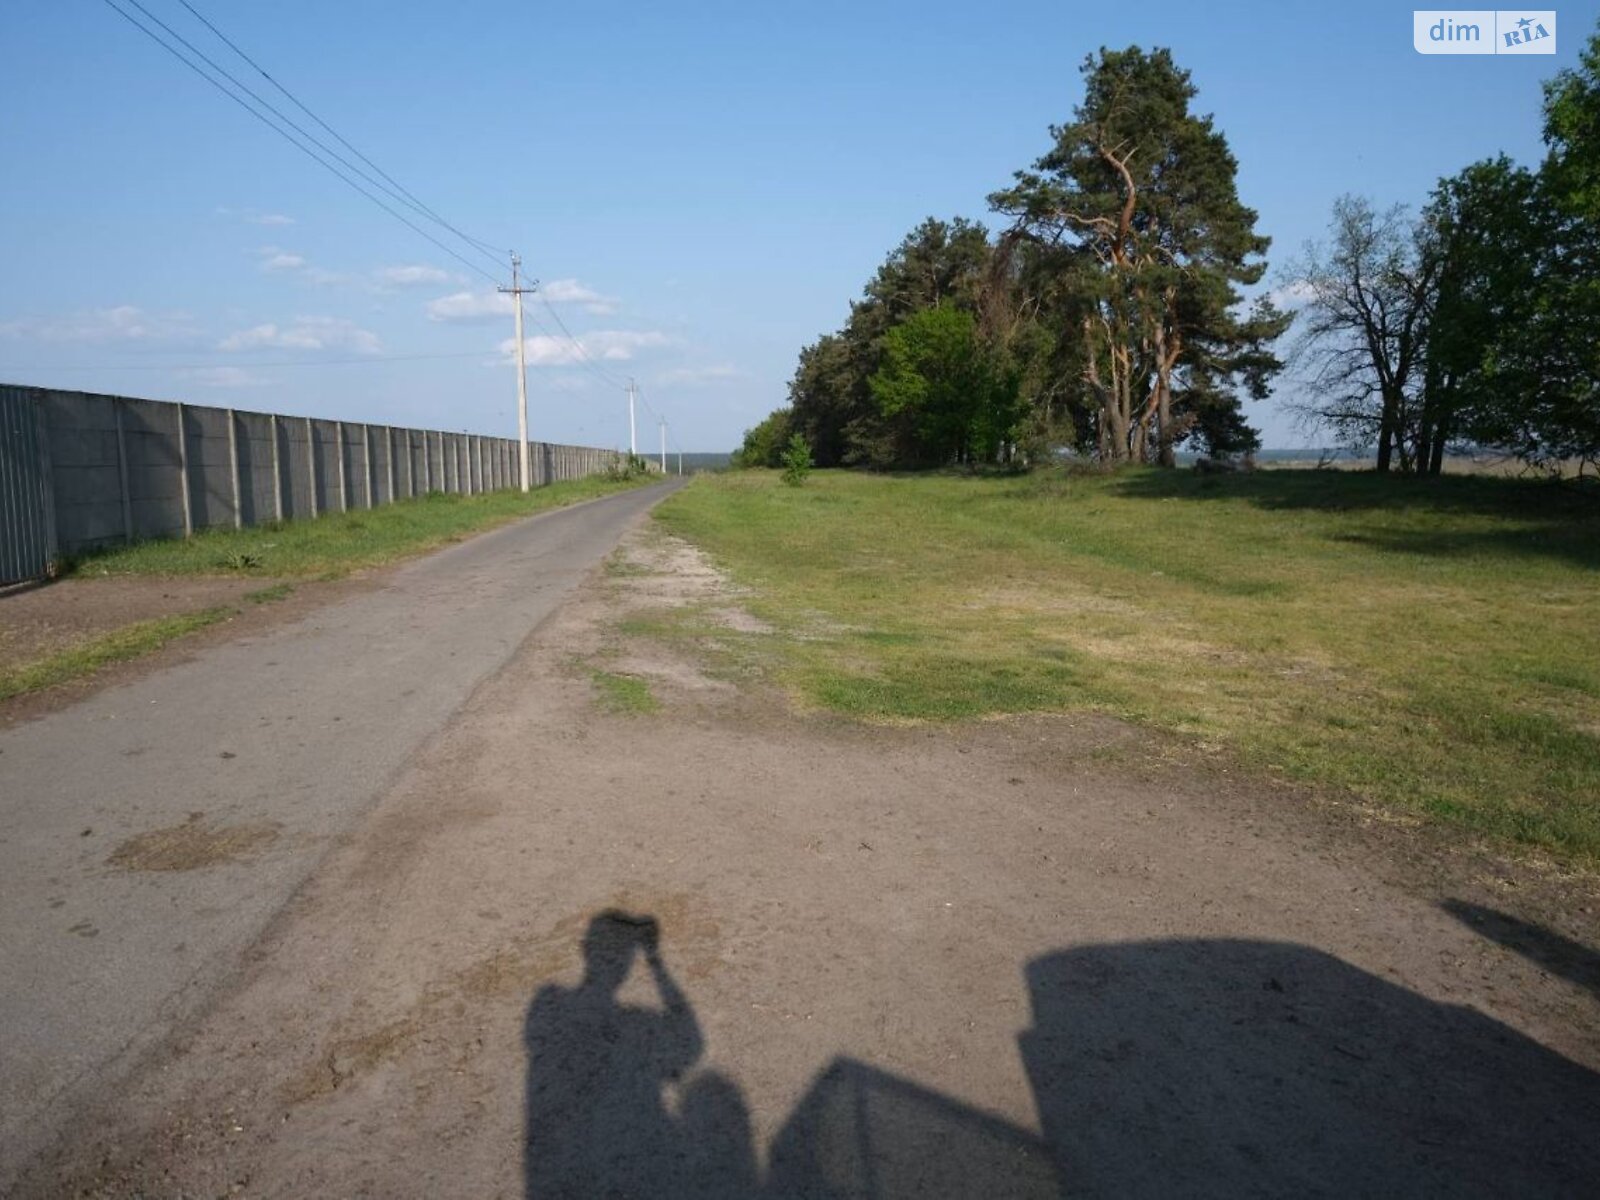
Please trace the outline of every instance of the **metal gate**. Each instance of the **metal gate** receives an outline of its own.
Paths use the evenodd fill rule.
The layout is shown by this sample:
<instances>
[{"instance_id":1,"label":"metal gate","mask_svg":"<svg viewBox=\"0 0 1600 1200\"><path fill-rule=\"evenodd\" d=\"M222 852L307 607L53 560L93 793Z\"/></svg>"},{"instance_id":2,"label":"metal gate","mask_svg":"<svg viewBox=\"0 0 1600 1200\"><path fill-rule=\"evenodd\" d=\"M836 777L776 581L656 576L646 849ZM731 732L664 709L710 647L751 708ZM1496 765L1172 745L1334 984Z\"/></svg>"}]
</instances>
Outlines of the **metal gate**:
<instances>
[{"instance_id":1,"label":"metal gate","mask_svg":"<svg viewBox=\"0 0 1600 1200\"><path fill-rule=\"evenodd\" d=\"M54 552L54 532L52 527L38 399L25 388L0 387L0 586L41 578L48 573Z\"/></svg>"}]
</instances>

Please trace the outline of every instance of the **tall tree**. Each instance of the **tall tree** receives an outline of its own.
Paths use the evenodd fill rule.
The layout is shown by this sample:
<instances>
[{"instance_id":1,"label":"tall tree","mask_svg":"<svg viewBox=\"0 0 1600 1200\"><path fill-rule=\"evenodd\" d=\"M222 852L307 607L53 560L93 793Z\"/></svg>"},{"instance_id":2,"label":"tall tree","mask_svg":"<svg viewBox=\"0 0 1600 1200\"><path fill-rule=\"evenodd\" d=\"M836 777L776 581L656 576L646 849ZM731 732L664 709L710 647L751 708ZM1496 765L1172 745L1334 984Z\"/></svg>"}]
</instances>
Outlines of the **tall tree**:
<instances>
[{"instance_id":1,"label":"tall tree","mask_svg":"<svg viewBox=\"0 0 1600 1200\"><path fill-rule=\"evenodd\" d=\"M1600 466L1600 33L1598 29L1585 45L1576 68L1562 71L1545 86L1544 136L1549 151L1540 172L1556 219L1549 242L1549 268L1542 310L1549 318L1541 324L1537 340L1545 355L1546 381L1527 425L1541 456Z\"/></svg>"},{"instance_id":2,"label":"tall tree","mask_svg":"<svg viewBox=\"0 0 1600 1200\"><path fill-rule=\"evenodd\" d=\"M1576 69L1562 72L1545 86L1546 160L1537 172L1519 167L1503 156L1473 164L1439 183L1416 224L1399 209L1379 214L1365 201L1346 197L1335 205L1330 246L1309 248L1292 280L1308 299L1298 351L1312 367L1316 396L1305 409L1361 444L1377 443L1377 468L1387 471L1396 455L1402 469L1438 474L1449 442L1499 448L1533 463L1600 463L1600 42L1592 37Z\"/></svg>"},{"instance_id":3,"label":"tall tree","mask_svg":"<svg viewBox=\"0 0 1600 1200\"><path fill-rule=\"evenodd\" d=\"M1335 202L1328 245L1310 244L1291 272L1290 286L1304 301L1303 322L1294 353L1307 368L1313 397L1299 406L1309 417L1338 431L1352 445L1377 445L1377 470L1387 472L1398 453L1403 470L1412 467L1414 440L1406 436L1416 413L1429 320L1439 265L1439 256L1419 253L1416 234L1402 207L1380 212L1362 197L1346 196Z\"/></svg>"},{"instance_id":4,"label":"tall tree","mask_svg":"<svg viewBox=\"0 0 1600 1200\"><path fill-rule=\"evenodd\" d=\"M868 376L859 351L842 332L826 334L801 351L796 371L789 386L791 427L807 439L818 465L831 467L844 463L850 446L846 430L867 410L871 399L865 383Z\"/></svg>"},{"instance_id":5,"label":"tall tree","mask_svg":"<svg viewBox=\"0 0 1600 1200\"><path fill-rule=\"evenodd\" d=\"M958 216L947 222L929 217L910 232L887 258L864 289L864 299L853 306L852 324L860 324L865 335L875 336L917 312L946 303L970 311L975 307L988 264L990 245L985 226Z\"/></svg>"},{"instance_id":6,"label":"tall tree","mask_svg":"<svg viewBox=\"0 0 1600 1200\"><path fill-rule=\"evenodd\" d=\"M868 381L881 418L874 425L870 446L873 465L925 466L996 461L1015 429L1020 412L1015 377L981 339L974 316L948 303L915 312L885 335L882 367Z\"/></svg>"},{"instance_id":7,"label":"tall tree","mask_svg":"<svg viewBox=\"0 0 1600 1200\"><path fill-rule=\"evenodd\" d=\"M1200 430L1200 405L1211 412L1210 428L1218 430L1217 404L1237 405L1235 382L1261 396L1277 364L1268 346L1288 324L1267 302L1240 317L1241 289L1262 279L1269 240L1255 231L1256 214L1237 197L1237 162L1211 117L1190 112L1196 89L1166 49L1102 51L1084 62L1085 94L1070 124L1052 128L1055 147L989 200L1029 242L1064 251L1056 261L1076 274L1085 303L1076 314L1083 380L1099 408L1098 451L1109 460L1144 459L1153 442L1155 460L1171 466L1177 442Z\"/></svg>"},{"instance_id":8,"label":"tall tree","mask_svg":"<svg viewBox=\"0 0 1600 1200\"><path fill-rule=\"evenodd\" d=\"M1537 172L1518 167L1504 157L1474 164L1439 184L1417 230L1417 261L1434 264L1435 293L1427 321L1424 382L1415 430L1417 469L1438 472L1449 438L1502 449L1532 463L1600 463L1600 38L1592 38L1576 68L1558 74L1545 88L1546 159Z\"/></svg>"},{"instance_id":9,"label":"tall tree","mask_svg":"<svg viewBox=\"0 0 1600 1200\"><path fill-rule=\"evenodd\" d=\"M866 382L881 364L883 339L894 326L915 313L945 303L970 312L975 309L988 266L989 238L983 225L957 217L948 222L929 217L912 230L888 256L865 287L862 298L852 304L849 319L838 333L827 335L803 351L790 390L794 429L808 439L818 465L830 466L872 458L880 450L887 432L875 427L880 414Z\"/></svg>"},{"instance_id":10,"label":"tall tree","mask_svg":"<svg viewBox=\"0 0 1600 1200\"><path fill-rule=\"evenodd\" d=\"M1085 387L1087 356L1080 330L1085 319L1093 316L1100 288L1098 272L1075 246L1047 242L1016 224L996 241L978 304L979 328L987 344L1009 364L1019 382L1019 395L1026 409L1018 431L1019 451L1030 461L1045 461L1061 447L1070 447L1085 455L1097 455L1102 418L1101 402Z\"/></svg>"},{"instance_id":11,"label":"tall tree","mask_svg":"<svg viewBox=\"0 0 1600 1200\"><path fill-rule=\"evenodd\" d=\"M756 426L746 431L740 449L731 456L731 465L736 468L775 467L779 465L785 447L791 436L791 409L781 408L771 413Z\"/></svg>"},{"instance_id":12,"label":"tall tree","mask_svg":"<svg viewBox=\"0 0 1600 1200\"><path fill-rule=\"evenodd\" d=\"M1520 440L1522 403L1541 386L1526 351L1529 331L1540 322L1547 250L1547 201L1537 175L1501 157L1472 165L1437 185L1418 230L1418 258L1432 260L1433 299L1428 321L1421 402L1413 435L1415 468L1419 473L1440 474L1447 445L1452 439L1508 447Z\"/></svg>"},{"instance_id":13,"label":"tall tree","mask_svg":"<svg viewBox=\"0 0 1600 1200\"><path fill-rule=\"evenodd\" d=\"M1577 68L1563 70L1544 85L1544 138L1549 151L1544 170L1561 209L1568 215L1581 217L1590 222L1600 222L1600 30L1594 32L1584 47Z\"/></svg>"}]
</instances>

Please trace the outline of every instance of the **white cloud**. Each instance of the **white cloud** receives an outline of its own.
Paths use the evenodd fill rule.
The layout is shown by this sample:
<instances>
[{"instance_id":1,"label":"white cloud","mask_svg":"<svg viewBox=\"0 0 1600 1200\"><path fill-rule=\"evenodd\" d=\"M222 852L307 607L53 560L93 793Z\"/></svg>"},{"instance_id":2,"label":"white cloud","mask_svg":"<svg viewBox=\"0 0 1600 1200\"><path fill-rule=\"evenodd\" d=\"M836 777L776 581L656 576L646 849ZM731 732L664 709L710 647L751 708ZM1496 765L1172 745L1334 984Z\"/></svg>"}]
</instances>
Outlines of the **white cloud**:
<instances>
[{"instance_id":1,"label":"white cloud","mask_svg":"<svg viewBox=\"0 0 1600 1200\"><path fill-rule=\"evenodd\" d=\"M1305 306L1315 298L1315 288L1304 280L1297 280L1273 289L1269 294L1269 298L1276 308L1286 311L1296 310Z\"/></svg>"},{"instance_id":2,"label":"white cloud","mask_svg":"<svg viewBox=\"0 0 1600 1200\"><path fill-rule=\"evenodd\" d=\"M240 368L223 366L211 368L195 368L180 372L180 377L194 386L205 388L232 389L258 387L266 385L268 381Z\"/></svg>"},{"instance_id":3,"label":"white cloud","mask_svg":"<svg viewBox=\"0 0 1600 1200\"><path fill-rule=\"evenodd\" d=\"M307 260L301 255L284 252L272 252L264 254L261 265L263 271L274 273L279 272L297 271L307 266Z\"/></svg>"},{"instance_id":4,"label":"white cloud","mask_svg":"<svg viewBox=\"0 0 1600 1200\"><path fill-rule=\"evenodd\" d=\"M675 368L662 373L657 381L663 385L695 384L742 377L743 373L732 364L725 363L696 367Z\"/></svg>"},{"instance_id":5,"label":"white cloud","mask_svg":"<svg viewBox=\"0 0 1600 1200\"><path fill-rule=\"evenodd\" d=\"M427 306L428 319L441 322L482 323L501 320L513 314L512 298L508 295L490 292L477 293L462 291L430 301Z\"/></svg>"},{"instance_id":6,"label":"white cloud","mask_svg":"<svg viewBox=\"0 0 1600 1200\"><path fill-rule=\"evenodd\" d=\"M513 312L512 297L504 293L461 291L430 301L427 307L428 318L436 321L485 323L511 316ZM617 311L617 302L574 279L560 279L541 284L536 291L547 303L576 305L592 315L611 315Z\"/></svg>"},{"instance_id":7,"label":"white cloud","mask_svg":"<svg viewBox=\"0 0 1600 1200\"><path fill-rule=\"evenodd\" d=\"M330 350L343 350L361 354L375 354L382 350L382 342L378 335L343 318L302 316L285 325L269 322L235 332L218 343L218 349L231 352L261 348L275 348L313 351Z\"/></svg>"},{"instance_id":8,"label":"white cloud","mask_svg":"<svg viewBox=\"0 0 1600 1200\"><path fill-rule=\"evenodd\" d=\"M638 351L663 347L671 344L671 340L661 332L612 330L587 333L574 339L544 335L524 338L527 365L535 367L580 365L585 361L631 361ZM515 352L515 338L506 338L500 344L501 352L511 359Z\"/></svg>"},{"instance_id":9,"label":"white cloud","mask_svg":"<svg viewBox=\"0 0 1600 1200\"><path fill-rule=\"evenodd\" d=\"M349 278L344 274L312 265L306 257L299 253L281 249L275 246L263 246L254 251L260 262L260 269L264 272L274 274L293 274L314 285L325 286L345 283Z\"/></svg>"},{"instance_id":10,"label":"white cloud","mask_svg":"<svg viewBox=\"0 0 1600 1200\"><path fill-rule=\"evenodd\" d=\"M295 219L284 214L263 212L255 209L235 209L225 206L219 206L215 211L218 215L226 217L235 217L244 222L265 227L282 227L296 224Z\"/></svg>"},{"instance_id":11,"label":"white cloud","mask_svg":"<svg viewBox=\"0 0 1600 1200\"><path fill-rule=\"evenodd\" d=\"M575 279L557 279L541 285L538 290L545 300L553 304L579 304L590 314L607 315L616 312L616 301L597 292Z\"/></svg>"},{"instance_id":12,"label":"white cloud","mask_svg":"<svg viewBox=\"0 0 1600 1200\"><path fill-rule=\"evenodd\" d=\"M450 281L451 275L442 269L424 265L401 265L377 269L373 274L379 285L391 287L411 287L440 284Z\"/></svg>"},{"instance_id":13,"label":"white cloud","mask_svg":"<svg viewBox=\"0 0 1600 1200\"><path fill-rule=\"evenodd\" d=\"M257 257L261 271L272 273L295 272L307 267L309 261L301 254L283 249L275 245L258 246L252 253Z\"/></svg>"},{"instance_id":14,"label":"white cloud","mask_svg":"<svg viewBox=\"0 0 1600 1200\"><path fill-rule=\"evenodd\" d=\"M189 314L179 312L151 313L130 304L110 308L85 311L64 316L24 318L0 324L0 335L51 342L96 342L174 340L196 336L198 330Z\"/></svg>"}]
</instances>

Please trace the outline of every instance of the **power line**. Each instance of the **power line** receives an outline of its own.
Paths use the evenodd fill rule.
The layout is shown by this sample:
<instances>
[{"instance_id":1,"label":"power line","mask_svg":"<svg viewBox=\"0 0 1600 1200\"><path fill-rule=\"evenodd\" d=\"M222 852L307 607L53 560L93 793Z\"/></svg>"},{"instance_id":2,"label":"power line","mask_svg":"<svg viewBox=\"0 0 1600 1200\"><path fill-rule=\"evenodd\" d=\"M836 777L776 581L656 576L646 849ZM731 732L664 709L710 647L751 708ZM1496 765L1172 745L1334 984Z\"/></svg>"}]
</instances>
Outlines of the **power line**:
<instances>
[{"instance_id":1,"label":"power line","mask_svg":"<svg viewBox=\"0 0 1600 1200\"><path fill-rule=\"evenodd\" d=\"M659 421L663 420L659 412L657 412L645 397L642 389L638 389L638 396L648 411Z\"/></svg>"},{"instance_id":2,"label":"power line","mask_svg":"<svg viewBox=\"0 0 1600 1200\"><path fill-rule=\"evenodd\" d=\"M574 334L566 325L555 308L543 294L536 292L542 304L556 324L577 358L578 364L588 370L604 383L619 390L626 391L628 387L627 382L605 370L588 352L579 336ZM535 316L530 315L528 319L542 332L554 340L562 340Z\"/></svg>"},{"instance_id":3,"label":"power line","mask_svg":"<svg viewBox=\"0 0 1600 1200\"><path fill-rule=\"evenodd\" d=\"M499 287L500 279L457 252L363 186L360 179L465 242L470 248L498 263L498 255L490 244L467 234L438 214L370 159L295 96L187 0L178 0L185 9L295 106L382 178L376 178L300 125L136 0L123 0L194 55L192 59L113 0L104 0L106 5L207 82L352 189L468 269ZM178 366L137 365L123 368L76 367L62 368L21 368L31 370L101 370L122 369L165 370L201 370L223 365L264 369L282 366L352 365L365 362L419 360L426 358L475 357L479 354L458 355L370 357L360 359L251 364L205 364ZM561 331L580 365L612 388L623 389L628 386L598 363L545 296L539 294L540 301ZM538 318L531 318L535 326L554 340L555 336ZM663 420L646 401L646 406L659 421Z\"/></svg>"},{"instance_id":4,"label":"power line","mask_svg":"<svg viewBox=\"0 0 1600 1200\"><path fill-rule=\"evenodd\" d=\"M462 231L423 202L352 144L285 87L252 57L186 0L179 0L180 4L238 56L308 117L386 181L393 186L393 190L385 189L392 196L498 262L503 251ZM378 186L383 186L363 173L364 177Z\"/></svg>"},{"instance_id":5,"label":"power line","mask_svg":"<svg viewBox=\"0 0 1600 1200\"><path fill-rule=\"evenodd\" d=\"M229 89L166 40L112 0L103 0L106 5L214 87L360 194L469 269L499 286L500 280L448 246L364 188L358 183L236 93ZM138 0L127 0L223 76L290 127L299 130L297 125L222 68L143 7ZM326 150L315 138L301 130L307 141Z\"/></svg>"},{"instance_id":6,"label":"power line","mask_svg":"<svg viewBox=\"0 0 1600 1200\"><path fill-rule=\"evenodd\" d=\"M645 397L642 389L636 389L636 394L639 400L643 402L646 409L667 431L667 440L672 447L680 456L685 452L676 439L674 428L649 402Z\"/></svg>"},{"instance_id":7,"label":"power line","mask_svg":"<svg viewBox=\"0 0 1600 1200\"><path fill-rule=\"evenodd\" d=\"M605 371L591 358L578 337L571 332L547 298L540 294L540 299L546 309L567 338L583 364L599 378L611 386L620 390L626 390L627 383Z\"/></svg>"},{"instance_id":8,"label":"power line","mask_svg":"<svg viewBox=\"0 0 1600 1200\"><path fill-rule=\"evenodd\" d=\"M622 380L601 368L584 348L580 339L567 327L557 311L542 293L536 293L545 308L579 357L580 364L586 367L598 378L609 385L623 391L629 391L631 381ZM673 428L649 403L644 396L644 391L635 384L632 391L657 421L666 424L669 431ZM553 340L556 336L535 316L530 314L527 319ZM684 452L669 432L669 439L680 454Z\"/></svg>"},{"instance_id":9,"label":"power line","mask_svg":"<svg viewBox=\"0 0 1600 1200\"><path fill-rule=\"evenodd\" d=\"M398 201L411 207L420 214L439 221L459 236L463 236L451 226L424 209L419 207L357 166L291 119L269 101L265 99L189 41L145 7L141 0L124 0L158 25L190 51L241 91L248 95L258 104L272 113L282 124L286 125L319 150L336 160L351 172ZM202 22L215 31L215 28L201 18ZM222 38L228 45L234 45L226 39ZM470 243L476 239L467 239ZM498 258L491 257L498 263ZM234 47L237 52L244 56ZM218 36L222 36L219 31Z\"/></svg>"},{"instance_id":10,"label":"power line","mask_svg":"<svg viewBox=\"0 0 1600 1200\"><path fill-rule=\"evenodd\" d=\"M461 256L396 211L210 75L165 40L111 0L103 2L212 85L355 190L481 276L500 286L500 280ZM310 143L358 175L441 225L488 255L488 244L471 237L439 217L414 197L409 201L377 182L292 120L135 0L125 0L173 37L216 72ZM185 0L178 1L246 62L314 120L403 193L405 189L311 111L191 5ZM582 366L613 388L624 389L626 384L599 365L576 335L572 333L548 299L539 293L540 301L562 332ZM553 338L554 334L536 318L531 318L536 327Z\"/></svg>"}]
</instances>

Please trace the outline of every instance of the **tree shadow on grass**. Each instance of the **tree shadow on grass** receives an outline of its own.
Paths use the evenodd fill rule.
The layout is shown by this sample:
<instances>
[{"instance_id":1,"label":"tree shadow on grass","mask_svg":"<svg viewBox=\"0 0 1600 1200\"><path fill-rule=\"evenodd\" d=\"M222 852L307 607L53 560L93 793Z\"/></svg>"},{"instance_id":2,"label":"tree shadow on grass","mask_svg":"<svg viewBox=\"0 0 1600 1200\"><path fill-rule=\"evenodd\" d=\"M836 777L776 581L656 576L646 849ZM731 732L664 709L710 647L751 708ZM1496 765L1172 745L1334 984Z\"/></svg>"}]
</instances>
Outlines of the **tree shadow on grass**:
<instances>
[{"instance_id":1,"label":"tree shadow on grass","mask_svg":"<svg viewBox=\"0 0 1600 1200\"><path fill-rule=\"evenodd\" d=\"M1578 525L1551 523L1530 525L1520 528L1470 531L1458 530L1384 530L1341 534L1333 540L1395 554L1449 558L1497 557L1530 558L1554 558L1591 570L1600 570L1600 529L1591 524Z\"/></svg>"},{"instance_id":2,"label":"tree shadow on grass","mask_svg":"<svg viewBox=\"0 0 1600 1200\"><path fill-rule=\"evenodd\" d=\"M1453 475L1421 477L1365 471L1271 468L1230 474L1208 474L1191 470L1138 469L1116 474L1112 487L1122 494L1136 498L1243 499L1265 509L1338 511L1403 508L1427 511L1548 519L1564 518L1600 520L1600 486L1486 475Z\"/></svg>"},{"instance_id":3,"label":"tree shadow on grass","mask_svg":"<svg viewBox=\"0 0 1600 1200\"><path fill-rule=\"evenodd\" d=\"M1488 554L1555 558L1600 571L1600 488L1545 481L1479 476L1416 478L1363 472L1278 469L1228 475L1206 475L1191 471L1134 470L1117 477L1109 486L1116 495L1145 500L1243 501L1266 511L1345 513L1381 512L1406 514L1410 521L1404 526L1354 527L1337 535L1338 539L1391 553L1459 557ZM1457 518L1490 518L1504 524L1485 527L1464 526Z\"/></svg>"},{"instance_id":4,"label":"tree shadow on grass","mask_svg":"<svg viewBox=\"0 0 1600 1200\"><path fill-rule=\"evenodd\" d=\"M818 1074L773 1138L765 1179L757 1165L747 1104L737 1085L720 1073L703 1071L668 1087L701 1056L700 1026L658 959L650 967L663 996L659 1010L619 1005L617 988L638 947L649 951L649 924L607 917L586 943L590 971L578 989L544 988L530 1008L526 1143L528 1196L748 1197L769 1200L955 1200L959 1197L1373 1196L1457 1197L1593 1195L1600 1175L1600 1076L1470 1008L1438 1003L1311 948L1285 943L1216 939L1133 942L1074 947L1036 958L1024 970L1034 1020L1018 1041L1043 1135L861 1061L838 1057Z\"/></svg>"}]
</instances>

